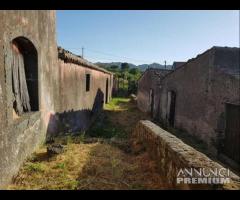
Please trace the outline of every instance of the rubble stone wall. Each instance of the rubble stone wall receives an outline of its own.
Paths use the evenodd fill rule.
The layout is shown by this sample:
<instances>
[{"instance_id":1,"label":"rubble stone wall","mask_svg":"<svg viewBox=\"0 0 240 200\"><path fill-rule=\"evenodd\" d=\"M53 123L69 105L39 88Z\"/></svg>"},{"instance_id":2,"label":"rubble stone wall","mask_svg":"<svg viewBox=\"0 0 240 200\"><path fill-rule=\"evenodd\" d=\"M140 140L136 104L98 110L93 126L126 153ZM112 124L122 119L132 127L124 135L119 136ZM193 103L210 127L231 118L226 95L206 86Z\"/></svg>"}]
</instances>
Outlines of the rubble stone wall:
<instances>
[{"instance_id":1,"label":"rubble stone wall","mask_svg":"<svg viewBox=\"0 0 240 200\"><path fill-rule=\"evenodd\" d=\"M189 168L199 169L202 168L209 170L220 169L224 167L207 157L207 156L184 143L179 139L150 121L146 120L142 120L138 122L132 135L133 139L133 150L140 146L144 147L149 154L152 159L156 161L156 164L159 172L162 176L166 184L167 184L171 187L178 189L194 189L198 188L203 189L239 189L240 183L240 178L232 172L230 171L231 184L216 185L212 184L200 184L202 185L194 184L177 184L177 176L180 169Z\"/></svg>"}]
</instances>

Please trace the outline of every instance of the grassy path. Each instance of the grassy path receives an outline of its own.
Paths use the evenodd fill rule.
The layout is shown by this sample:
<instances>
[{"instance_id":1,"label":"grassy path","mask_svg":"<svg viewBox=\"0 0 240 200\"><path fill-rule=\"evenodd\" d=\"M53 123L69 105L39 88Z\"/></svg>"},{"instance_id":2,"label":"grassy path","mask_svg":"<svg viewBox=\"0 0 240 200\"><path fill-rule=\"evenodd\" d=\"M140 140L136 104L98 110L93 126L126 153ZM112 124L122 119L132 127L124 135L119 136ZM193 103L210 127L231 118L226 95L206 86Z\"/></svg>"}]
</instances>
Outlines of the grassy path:
<instances>
[{"instance_id":1,"label":"grassy path","mask_svg":"<svg viewBox=\"0 0 240 200\"><path fill-rule=\"evenodd\" d=\"M40 148L33 154L32 158L26 161L15 178L12 185L9 186L8 189L164 189L164 185L161 181L161 178L155 169L155 163L151 161L146 153L142 153L138 155L134 155L120 148L116 145L116 141L121 141L128 142L128 138L137 121L141 119L148 119L148 116L140 112L130 100L125 98L114 98L105 108L103 113L87 133L87 134L98 139L92 140L81 135L77 136L57 138L57 142L65 145L65 152L54 157L48 157L45 145Z\"/></svg>"}]
</instances>

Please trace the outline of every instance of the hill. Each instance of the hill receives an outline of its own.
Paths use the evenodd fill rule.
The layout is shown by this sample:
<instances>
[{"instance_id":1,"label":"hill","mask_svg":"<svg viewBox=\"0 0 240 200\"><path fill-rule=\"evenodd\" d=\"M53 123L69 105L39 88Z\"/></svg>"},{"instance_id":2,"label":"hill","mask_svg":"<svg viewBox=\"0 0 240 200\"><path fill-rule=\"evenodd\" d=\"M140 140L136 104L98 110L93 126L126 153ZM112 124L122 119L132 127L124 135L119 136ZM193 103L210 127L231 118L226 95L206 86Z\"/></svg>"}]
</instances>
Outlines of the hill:
<instances>
[{"instance_id":1,"label":"hill","mask_svg":"<svg viewBox=\"0 0 240 200\"><path fill-rule=\"evenodd\" d=\"M165 66L158 63L146 64L137 65L130 63L128 63L131 69L132 68L138 68L142 71L145 71L148 67L153 68L157 68L164 69L165 67ZM109 67L113 65L117 65L117 66L121 67L122 62L114 62L106 63L99 62L95 63L95 64L101 67ZM172 67L172 65L166 65L167 70L168 69L171 69Z\"/></svg>"}]
</instances>

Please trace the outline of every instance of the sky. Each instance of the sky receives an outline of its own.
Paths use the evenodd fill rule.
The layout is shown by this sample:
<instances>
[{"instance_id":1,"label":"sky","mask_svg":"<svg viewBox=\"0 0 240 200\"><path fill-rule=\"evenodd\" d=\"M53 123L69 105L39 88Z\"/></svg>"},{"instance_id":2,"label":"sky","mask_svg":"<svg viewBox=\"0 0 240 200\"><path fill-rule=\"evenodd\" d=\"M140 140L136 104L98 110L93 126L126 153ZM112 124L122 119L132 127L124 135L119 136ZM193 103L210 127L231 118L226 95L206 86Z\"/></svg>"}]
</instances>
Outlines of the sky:
<instances>
[{"instance_id":1,"label":"sky","mask_svg":"<svg viewBox=\"0 0 240 200\"><path fill-rule=\"evenodd\" d=\"M66 11L57 10L57 39L58 45L78 55L82 55L82 48L84 48L83 53L84 58L92 62L129 62L137 65L142 64L149 64L155 62L163 64L166 59L167 64L171 64L175 61L186 61L202 53L213 46L220 46L239 47L239 11L188 11L170 11L144 10L140 11L132 10L72 10Z\"/></svg>"}]
</instances>

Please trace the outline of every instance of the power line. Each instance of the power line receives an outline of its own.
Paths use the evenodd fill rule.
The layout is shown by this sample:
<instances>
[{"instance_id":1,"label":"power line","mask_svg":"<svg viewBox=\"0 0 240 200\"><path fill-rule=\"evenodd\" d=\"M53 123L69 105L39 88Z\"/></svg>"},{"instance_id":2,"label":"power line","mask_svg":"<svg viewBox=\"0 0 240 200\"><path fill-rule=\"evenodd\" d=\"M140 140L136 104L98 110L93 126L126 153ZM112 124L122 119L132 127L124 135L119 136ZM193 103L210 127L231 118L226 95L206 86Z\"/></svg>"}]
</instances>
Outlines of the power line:
<instances>
[{"instance_id":1,"label":"power line","mask_svg":"<svg viewBox=\"0 0 240 200\"><path fill-rule=\"evenodd\" d=\"M136 59L123 56L120 56L112 54L99 51L88 49L88 51L90 51L101 54L110 56L115 57L121 58L124 59L133 60L139 62L150 62L152 61L140 60Z\"/></svg>"},{"instance_id":2,"label":"power line","mask_svg":"<svg viewBox=\"0 0 240 200\"><path fill-rule=\"evenodd\" d=\"M110 53L103 52L98 50L88 49L90 48L83 48L88 51L93 52L100 54L109 56L114 57L120 58L124 60L125 59L139 62L146 63L154 63L153 61L141 60L136 59L122 56L115 55ZM70 49L75 49L80 50L80 48L71 47Z\"/></svg>"},{"instance_id":3,"label":"power line","mask_svg":"<svg viewBox=\"0 0 240 200\"><path fill-rule=\"evenodd\" d=\"M118 62L118 61L116 61L116 59L112 58L97 57L97 59L92 57L88 57L88 60L98 60L98 59L101 59L101 60L108 60L108 61L112 61L112 62ZM120 61L119 62L120 62Z\"/></svg>"}]
</instances>

